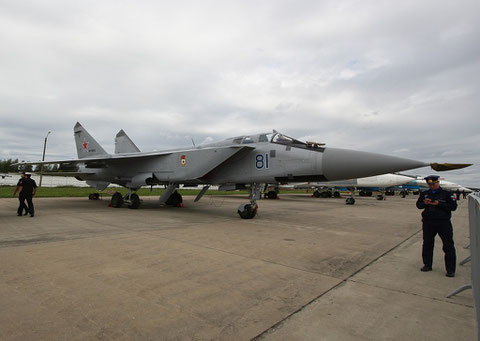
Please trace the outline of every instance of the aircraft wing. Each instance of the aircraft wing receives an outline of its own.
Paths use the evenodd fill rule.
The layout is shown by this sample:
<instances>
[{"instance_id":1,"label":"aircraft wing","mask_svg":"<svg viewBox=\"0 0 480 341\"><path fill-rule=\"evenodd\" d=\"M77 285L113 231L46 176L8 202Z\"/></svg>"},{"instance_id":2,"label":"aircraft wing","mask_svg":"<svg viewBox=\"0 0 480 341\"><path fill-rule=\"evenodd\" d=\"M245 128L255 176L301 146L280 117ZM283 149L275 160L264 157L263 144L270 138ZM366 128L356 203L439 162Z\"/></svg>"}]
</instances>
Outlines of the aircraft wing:
<instances>
[{"instance_id":1,"label":"aircraft wing","mask_svg":"<svg viewBox=\"0 0 480 341\"><path fill-rule=\"evenodd\" d=\"M122 154L113 155L109 154L102 156L85 158L44 161L24 161L13 164L16 165L35 165L58 164L63 164L67 163L74 164L81 163L89 165L90 164L106 164L121 161L130 161L148 158L165 156L177 153L193 152L198 151L203 151L211 149L238 149L238 150L247 148L250 149L254 149L254 147L240 145L233 145L231 146L220 147L200 148L198 149L194 148L175 150L153 152Z\"/></svg>"},{"instance_id":2,"label":"aircraft wing","mask_svg":"<svg viewBox=\"0 0 480 341\"><path fill-rule=\"evenodd\" d=\"M73 172L63 171L59 171L57 172L36 172L36 174L43 175L53 176L68 177L76 177L96 174L92 172Z\"/></svg>"},{"instance_id":3,"label":"aircraft wing","mask_svg":"<svg viewBox=\"0 0 480 341\"><path fill-rule=\"evenodd\" d=\"M129 155L109 155L105 156L76 159L50 160L52 161L28 161L15 163L14 165L35 165L58 164L70 163L72 164L79 163L83 163L87 164L92 163L108 163L113 161L122 160L131 160L135 159L151 157L169 155L173 152L153 152L151 153L141 153Z\"/></svg>"}]
</instances>

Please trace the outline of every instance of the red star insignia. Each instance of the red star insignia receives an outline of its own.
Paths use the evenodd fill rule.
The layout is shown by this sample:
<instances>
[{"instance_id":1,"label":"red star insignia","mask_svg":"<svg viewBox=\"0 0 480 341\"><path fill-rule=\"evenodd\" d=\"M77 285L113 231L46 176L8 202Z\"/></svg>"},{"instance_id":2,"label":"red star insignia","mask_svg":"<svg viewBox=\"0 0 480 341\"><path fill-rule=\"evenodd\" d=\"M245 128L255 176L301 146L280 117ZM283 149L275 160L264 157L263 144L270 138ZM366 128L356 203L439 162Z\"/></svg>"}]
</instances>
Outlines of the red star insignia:
<instances>
[{"instance_id":1,"label":"red star insignia","mask_svg":"<svg viewBox=\"0 0 480 341\"><path fill-rule=\"evenodd\" d=\"M87 150L88 142L87 143L85 139L82 145L84 150Z\"/></svg>"}]
</instances>

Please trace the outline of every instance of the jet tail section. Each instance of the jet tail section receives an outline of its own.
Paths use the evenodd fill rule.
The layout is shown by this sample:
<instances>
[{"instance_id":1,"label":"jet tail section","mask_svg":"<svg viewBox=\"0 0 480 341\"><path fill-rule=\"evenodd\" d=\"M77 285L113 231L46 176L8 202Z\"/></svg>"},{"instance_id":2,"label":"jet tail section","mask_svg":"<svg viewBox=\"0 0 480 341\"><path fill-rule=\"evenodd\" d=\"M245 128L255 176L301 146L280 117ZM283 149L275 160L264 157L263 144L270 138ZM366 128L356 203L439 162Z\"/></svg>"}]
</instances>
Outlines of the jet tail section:
<instances>
[{"instance_id":1,"label":"jet tail section","mask_svg":"<svg viewBox=\"0 0 480 341\"><path fill-rule=\"evenodd\" d=\"M115 140L115 154L131 153L135 153L140 152L139 148L138 148L122 129L117 134Z\"/></svg>"},{"instance_id":2,"label":"jet tail section","mask_svg":"<svg viewBox=\"0 0 480 341\"><path fill-rule=\"evenodd\" d=\"M74 128L74 134L76 145L78 158L80 159L90 157L108 155L108 154L98 143L87 131L78 121Z\"/></svg>"}]
</instances>

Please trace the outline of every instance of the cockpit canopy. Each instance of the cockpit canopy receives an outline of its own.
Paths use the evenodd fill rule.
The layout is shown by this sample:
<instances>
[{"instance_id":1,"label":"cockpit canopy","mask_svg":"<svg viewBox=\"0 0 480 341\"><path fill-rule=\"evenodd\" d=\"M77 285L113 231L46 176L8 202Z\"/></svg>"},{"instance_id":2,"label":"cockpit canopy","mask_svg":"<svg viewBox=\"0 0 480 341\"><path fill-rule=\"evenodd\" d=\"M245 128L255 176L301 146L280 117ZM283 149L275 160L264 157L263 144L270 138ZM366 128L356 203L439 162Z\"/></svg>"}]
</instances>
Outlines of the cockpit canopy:
<instances>
[{"instance_id":1,"label":"cockpit canopy","mask_svg":"<svg viewBox=\"0 0 480 341\"><path fill-rule=\"evenodd\" d=\"M282 134L274 129L272 133L256 134L257 135L240 136L229 138L223 141L215 143L209 145L241 144L246 144L267 142L295 147L300 148L321 148L325 145L321 143L309 142L304 142Z\"/></svg>"}]
</instances>

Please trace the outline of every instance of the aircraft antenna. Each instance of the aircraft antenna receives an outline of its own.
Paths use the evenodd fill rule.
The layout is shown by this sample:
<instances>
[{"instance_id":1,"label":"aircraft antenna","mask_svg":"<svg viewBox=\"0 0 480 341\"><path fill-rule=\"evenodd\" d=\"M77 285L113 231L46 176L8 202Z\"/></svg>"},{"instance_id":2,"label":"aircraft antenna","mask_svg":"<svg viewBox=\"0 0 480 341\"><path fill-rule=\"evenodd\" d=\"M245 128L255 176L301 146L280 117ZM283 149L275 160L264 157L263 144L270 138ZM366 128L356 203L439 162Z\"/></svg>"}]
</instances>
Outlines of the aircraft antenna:
<instances>
[{"instance_id":1,"label":"aircraft antenna","mask_svg":"<svg viewBox=\"0 0 480 341\"><path fill-rule=\"evenodd\" d=\"M196 146L193 138L191 138L194 149Z\"/></svg>"}]
</instances>

